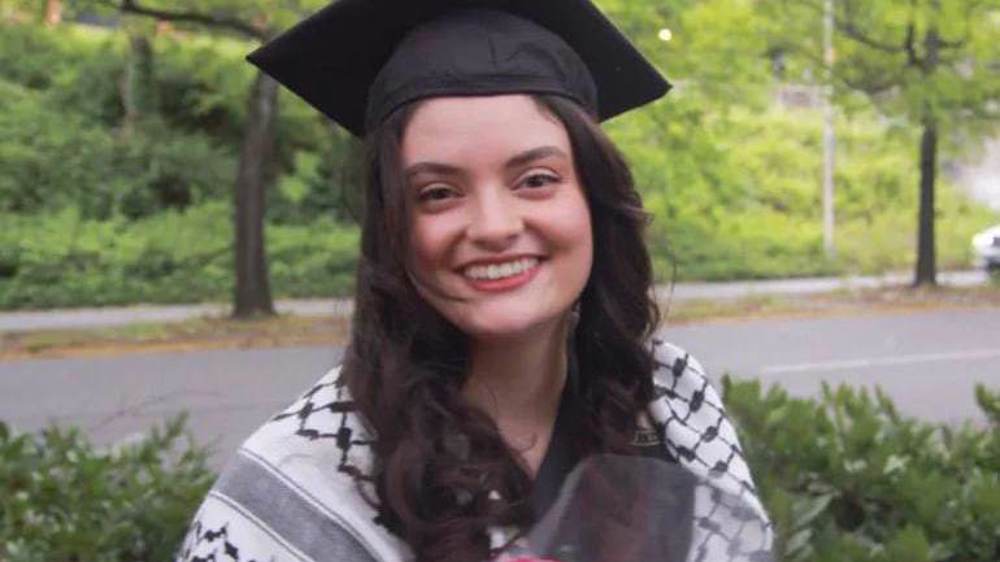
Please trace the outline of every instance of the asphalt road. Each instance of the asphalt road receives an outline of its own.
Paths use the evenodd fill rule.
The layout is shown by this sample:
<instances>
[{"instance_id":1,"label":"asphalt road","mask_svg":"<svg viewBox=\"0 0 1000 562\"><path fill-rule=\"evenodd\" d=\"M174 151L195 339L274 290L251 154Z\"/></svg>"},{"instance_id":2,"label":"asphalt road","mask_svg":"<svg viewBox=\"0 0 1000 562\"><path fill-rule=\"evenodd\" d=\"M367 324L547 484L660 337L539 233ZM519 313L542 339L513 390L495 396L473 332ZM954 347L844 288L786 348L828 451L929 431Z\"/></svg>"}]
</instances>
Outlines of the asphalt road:
<instances>
[{"instance_id":1,"label":"asphalt road","mask_svg":"<svg viewBox=\"0 0 1000 562\"><path fill-rule=\"evenodd\" d=\"M667 327L664 337L694 353L715 378L725 372L780 384L796 395L816 395L822 381L860 385L881 385L895 400L904 414L947 423L984 420L974 403L973 390L976 381L1000 389L1000 307L808 319L768 319ZM200 443L214 442L217 462L227 457L255 427L289 403L339 360L339 350L319 348L293 348L261 350L217 351L104 358L0 362L0 418L22 430L36 430L51 423L80 425L100 445L134 437L154 424L185 409L190 412L192 427Z\"/></svg>"}]
</instances>

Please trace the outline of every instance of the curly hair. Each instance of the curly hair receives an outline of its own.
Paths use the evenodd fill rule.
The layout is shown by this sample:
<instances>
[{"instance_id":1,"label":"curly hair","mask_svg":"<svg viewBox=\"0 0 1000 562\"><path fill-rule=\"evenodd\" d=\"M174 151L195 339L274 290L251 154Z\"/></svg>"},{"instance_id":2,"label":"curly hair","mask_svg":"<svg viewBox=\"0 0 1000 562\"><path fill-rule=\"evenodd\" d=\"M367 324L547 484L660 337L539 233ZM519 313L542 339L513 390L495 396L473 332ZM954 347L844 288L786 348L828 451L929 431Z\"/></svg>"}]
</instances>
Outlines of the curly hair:
<instances>
[{"instance_id":1,"label":"curly hair","mask_svg":"<svg viewBox=\"0 0 1000 562\"><path fill-rule=\"evenodd\" d=\"M535 518L529 500L533 484L489 416L463 399L461 391L468 372L468 338L419 296L406 271L409 229L401 159L402 136L418 102L399 109L368 136L368 177L352 333L341 372L362 417L376 436L374 472L363 477L373 483L378 499L368 498L379 511L380 521L409 544L419 561L481 562L493 555L486 530L492 526L526 528ZM653 358L647 342L659 321L659 312L651 295L652 267L643 236L648 219L624 158L588 113L574 102L558 96L533 95L539 109L560 121L567 131L577 171L591 212L594 244L593 268L580 298L578 325L566 345L575 368L575 384L581 414L576 450L579 454L604 453L631 454L637 413L652 399Z\"/></svg>"}]
</instances>

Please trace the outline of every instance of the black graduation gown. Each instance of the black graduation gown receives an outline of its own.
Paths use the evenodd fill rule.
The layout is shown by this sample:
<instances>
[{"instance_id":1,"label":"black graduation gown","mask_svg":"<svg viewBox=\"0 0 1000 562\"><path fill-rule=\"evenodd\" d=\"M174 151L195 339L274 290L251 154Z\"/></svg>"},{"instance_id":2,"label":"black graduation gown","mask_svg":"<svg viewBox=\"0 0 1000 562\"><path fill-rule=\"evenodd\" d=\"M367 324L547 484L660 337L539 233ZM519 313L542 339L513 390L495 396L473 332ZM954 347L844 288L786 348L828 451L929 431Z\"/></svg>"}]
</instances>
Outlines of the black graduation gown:
<instances>
[{"instance_id":1,"label":"black graduation gown","mask_svg":"<svg viewBox=\"0 0 1000 562\"><path fill-rule=\"evenodd\" d=\"M632 560L682 561L687 559L687 553L690 546L695 480L688 471L672 469L678 465L663 443L656 429L639 430L633 443L639 456L671 465L652 472L668 481L638 483L646 491L640 493L640 503L646 503L642 521L625 525L636 532L625 553L620 549L609 555L606 547L614 540L609 538L608 521L621 521L624 517L609 513L602 517L605 521L595 523L592 517L595 503L587 505L585 499L573 500L560 508L578 512L561 515L565 523L558 531L560 538L551 542L538 553L563 562L585 562L611 560L615 562L628 562ZM567 389L561 400L549 445L538 471L530 499L537 521L549 514L569 476L582 460L574 445L579 413L571 390ZM645 462L646 474L651 463Z\"/></svg>"}]
</instances>

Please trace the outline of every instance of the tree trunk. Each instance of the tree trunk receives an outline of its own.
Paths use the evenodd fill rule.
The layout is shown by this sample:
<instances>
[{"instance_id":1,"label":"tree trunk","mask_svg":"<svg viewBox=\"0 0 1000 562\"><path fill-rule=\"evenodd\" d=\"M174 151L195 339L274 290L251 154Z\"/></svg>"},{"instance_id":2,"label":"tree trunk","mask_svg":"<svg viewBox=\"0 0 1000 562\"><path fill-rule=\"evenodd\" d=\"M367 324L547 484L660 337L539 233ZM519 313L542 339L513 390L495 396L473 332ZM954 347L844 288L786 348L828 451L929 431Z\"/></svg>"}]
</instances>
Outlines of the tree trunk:
<instances>
[{"instance_id":1,"label":"tree trunk","mask_svg":"<svg viewBox=\"0 0 1000 562\"><path fill-rule=\"evenodd\" d=\"M274 310L269 284L265 247L264 224L267 185L273 180L278 91L277 81L258 71L251 93L235 189L235 219L236 233L235 256L236 281L233 317L245 318L261 315L274 315Z\"/></svg>"},{"instance_id":2,"label":"tree trunk","mask_svg":"<svg viewBox=\"0 0 1000 562\"><path fill-rule=\"evenodd\" d=\"M124 108L123 132L127 135L133 131L137 123L144 117L154 112L155 108L154 59L152 47L147 36L140 32L135 32L129 35L129 52L127 57L122 90L122 101Z\"/></svg>"},{"instance_id":3,"label":"tree trunk","mask_svg":"<svg viewBox=\"0 0 1000 562\"><path fill-rule=\"evenodd\" d=\"M62 22L62 0L46 0L45 2L44 23L49 26L53 26Z\"/></svg>"},{"instance_id":4,"label":"tree trunk","mask_svg":"<svg viewBox=\"0 0 1000 562\"><path fill-rule=\"evenodd\" d=\"M918 214L918 236L917 259L914 286L936 285L935 211L935 186L938 131L936 118L928 115L923 121L923 127L920 146L920 198Z\"/></svg>"},{"instance_id":5,"label":"tree trunk","mask_svg":"<svg viewBox=\"0 0 1000 562\"><path fill-rule=\"evenodd\" d=\"M914 286L936 286L935 208L935 189L938 134L938 116L930 100L925 100L921 119L922 131L920 147L920 198L918 214L918 244ZM933 20L924 38L925 58L922 64L923 74L929 81L933 79L940 60L940 36ZM936 0L932 0L932 6L936 12L940 12L940 3Z\"/></svg>"}]
</instances>

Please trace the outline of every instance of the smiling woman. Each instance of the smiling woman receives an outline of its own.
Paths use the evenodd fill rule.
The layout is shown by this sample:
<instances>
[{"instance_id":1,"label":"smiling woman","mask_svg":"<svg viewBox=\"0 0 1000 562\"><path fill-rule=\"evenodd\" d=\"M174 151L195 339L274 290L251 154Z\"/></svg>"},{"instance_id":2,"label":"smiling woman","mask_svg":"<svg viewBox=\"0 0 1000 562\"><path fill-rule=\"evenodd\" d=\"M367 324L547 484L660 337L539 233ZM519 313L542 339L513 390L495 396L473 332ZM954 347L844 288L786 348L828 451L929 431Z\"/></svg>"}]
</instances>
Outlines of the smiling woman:
<instances>
[{"instance_id":1,"label":"smiling woman","mask_svg":"<svg viewBox=\"0 0 1000 562\"><path fill-rule=\"evenodd\" d=\"M250 59L368 143L368 181L352 333L343 364L248 440L200 510L179 558L190 561L221 557L262 560L399 560L475 562L527 554L581 561L766 559L772 536L735 434L698 363L686 353L653 337L660 316L651 295L653 272L643 236L648 219L625 161L597 122L660 97L669 87L589 1L511 2L340 0L253 55ZM366 53L341 59L327 53Z\"/></svg>"}]
</instances>

